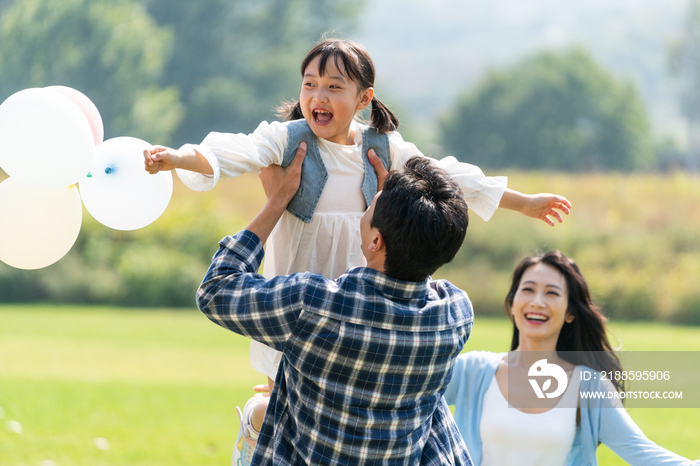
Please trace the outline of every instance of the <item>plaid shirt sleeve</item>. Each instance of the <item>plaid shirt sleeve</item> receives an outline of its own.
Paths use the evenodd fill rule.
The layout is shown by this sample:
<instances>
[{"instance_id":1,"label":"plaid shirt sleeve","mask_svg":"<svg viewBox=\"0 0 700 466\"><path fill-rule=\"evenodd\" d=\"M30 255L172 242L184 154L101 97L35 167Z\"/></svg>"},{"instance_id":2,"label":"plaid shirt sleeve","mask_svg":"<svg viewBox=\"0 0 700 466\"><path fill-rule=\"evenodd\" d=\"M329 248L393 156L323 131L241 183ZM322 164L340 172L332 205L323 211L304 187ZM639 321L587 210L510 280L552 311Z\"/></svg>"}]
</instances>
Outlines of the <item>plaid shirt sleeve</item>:
<instances>
[{"instance_id":1,"label":"plaid shirt sleeve","mask_svg":"<svg viewBox=\"0 0 700 466\"><path fill-rule=\"evenodd\" d=\"M298 274L277 277L268 280L256 273L264 256L263 247L258 237L253 233L245 230L231 237L227 237L222 240L209 268L197 293L198 308L213 322L237 333L263 343L279 351L283 350L296 324L301 311L305 286L311 274Z\"/></svg>"}]
</instances>

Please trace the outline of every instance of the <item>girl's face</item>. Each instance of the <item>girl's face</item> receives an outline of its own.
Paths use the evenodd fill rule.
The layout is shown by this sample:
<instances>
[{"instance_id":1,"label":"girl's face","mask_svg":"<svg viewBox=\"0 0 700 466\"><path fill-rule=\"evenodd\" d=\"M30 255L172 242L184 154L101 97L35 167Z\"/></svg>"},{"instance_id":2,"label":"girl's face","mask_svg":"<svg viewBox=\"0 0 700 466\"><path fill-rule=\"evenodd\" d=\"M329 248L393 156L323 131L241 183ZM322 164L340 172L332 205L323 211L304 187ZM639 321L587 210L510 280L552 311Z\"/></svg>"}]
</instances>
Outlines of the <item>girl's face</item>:
<instances>
[{"instance_id":1,"label":"girl's face","mask_svg":"<svg viewBox=\"0 0 700 466\"><path fill-rule=\"evenodd\" d=\"M565 322L571 323L575 317L567 312L568 304L568 291L565 277L555 268L546 264L539 263L525 270L515 294L511 310L515 324L519 330L520 340L520 349L524 346L530 347L532 343L537 343L537 349L544 350L554 350L560 332Z\"/></svg>"},{"instance_id":2,"label":"girl's face","mask_svg":"<svg viewBox=\"0 0 700 466\"><path fill-rule=\"evenodd\" d=\"M309 63L304 73L300 95L300 103L302 112L311 129L316 136L338 144L349 145L354 144L354 134L350 134L350 125L356 112L365 108L370 104L373 96L373 88L360 91L356 83L337 67L332 57L327 61L324 75L321 76L319 68L320 57L318 56Z\"/></svg>"}]
</instances>

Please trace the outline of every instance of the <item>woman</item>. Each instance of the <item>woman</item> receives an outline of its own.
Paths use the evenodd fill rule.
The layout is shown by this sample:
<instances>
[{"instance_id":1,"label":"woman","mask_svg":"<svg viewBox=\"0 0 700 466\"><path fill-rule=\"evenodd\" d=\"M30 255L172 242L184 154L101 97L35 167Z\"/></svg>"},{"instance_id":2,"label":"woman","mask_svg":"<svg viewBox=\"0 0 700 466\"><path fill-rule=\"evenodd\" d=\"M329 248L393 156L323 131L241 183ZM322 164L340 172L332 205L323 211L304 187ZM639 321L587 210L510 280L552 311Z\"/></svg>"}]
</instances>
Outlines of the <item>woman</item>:
<instances>
[{"instance_id":1,"label":"woman","mask_svg":"<svg viewBox=\"0 0 700 466\"><path fill-rule=\"evenodd\" d=\"M620 381L603 380L599 371L620 371L621 367L606 336L605 318L591 299L588 286L575 263L556 250L543 255L526 257L516 268L510 290L505 301L506 311L513 324L511 353L472 352L461 355L455 365L453 377L445 394L448 404L455 405L455 418L475 465L485 466L510 464L529 465L597 465L596 448L602 442L631 465L700 465L700 461L692 462L660 447L645 437L627 413L618 399L592 399L581 397L579 392L602 392L613 394L624 389ZM534 393L553 393L549 384L536 382L515 383L515 381L535 380L539 368L556 365L567 374L568 386L561 396L540 400ZM528 395L538 403L525 401ZM582 372L593 376L580 377Z\"/></svg>"}]
</instances>

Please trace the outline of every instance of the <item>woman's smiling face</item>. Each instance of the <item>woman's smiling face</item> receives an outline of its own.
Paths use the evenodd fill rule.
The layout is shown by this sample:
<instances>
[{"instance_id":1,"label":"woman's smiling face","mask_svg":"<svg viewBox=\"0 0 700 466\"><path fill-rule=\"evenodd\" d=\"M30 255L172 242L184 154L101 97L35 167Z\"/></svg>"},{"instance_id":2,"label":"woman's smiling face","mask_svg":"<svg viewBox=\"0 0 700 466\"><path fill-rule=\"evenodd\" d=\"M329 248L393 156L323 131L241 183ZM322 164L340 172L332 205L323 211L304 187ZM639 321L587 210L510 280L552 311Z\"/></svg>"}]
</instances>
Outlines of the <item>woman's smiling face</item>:
<instances>
[{"instance_id":1,"label":"woman's smiling face","mask_svg":"<svg viewBox=\"0 0 700 466\"><path fill-rule=\"evenodd\" d=\"M546 350L554 350L560 332L565 322L569 323L575 319L573 315L567 312L568 304L568 291L565 277L555 268L543 263L539 263L527 269L523 274L513 300L511 310L515 324L519 331L520 343L519 347L526 346L530 347L533 342L539 349ZM543 344L547 348L541 348Z\"/></svg>"},{"instance_id":2,"label":"woman's smiling face","mask_svg":"<svg viewBox=\"0 0 700 466\"><path fill-rule=\"evenodd\" d=\"M320 56L316 56L309 64L304 72L300 97L300 106L305 119L316 136L338 144L349 145L354 144L354 137L350 133L350 126L357 110L363 109L370 104L373 93L373 89L360 90L355 82L350 79L343 70L338 68L333 57L329 57L322 76L320 68Z\"/></svg>"}]
</instances>

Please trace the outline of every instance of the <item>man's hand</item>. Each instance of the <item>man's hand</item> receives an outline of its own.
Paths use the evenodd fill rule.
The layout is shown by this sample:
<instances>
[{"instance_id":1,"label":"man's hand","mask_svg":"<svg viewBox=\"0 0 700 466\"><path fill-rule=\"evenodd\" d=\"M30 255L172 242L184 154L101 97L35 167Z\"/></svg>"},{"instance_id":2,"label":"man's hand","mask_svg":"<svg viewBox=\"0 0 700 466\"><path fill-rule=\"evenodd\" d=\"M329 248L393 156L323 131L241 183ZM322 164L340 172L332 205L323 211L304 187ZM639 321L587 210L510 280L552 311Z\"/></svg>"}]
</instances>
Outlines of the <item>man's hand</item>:
<instances>
[{"instance_id":1,"label":"man's hand","mask_svg":"<svg viewBox=\"0 0 700 466\"><path fill-rule=\"evenodd\" d=\"M296 154L291 164L286 167L282 167L278 165L272 165L262 168L259 173L259 177L268 200L277 199L284 203L285 207L291 200L298 190L300 183L301 167L306 154L306 143L302 141L297 149Z\"/></svg>"},{"instance_id":2,"label":"man's hand","mask_svg":"<svg viewBox=\"0 0 700 466\"><path fill-rule=\"evenodd\" d=\"M382 191L385 180L389 173L386 169L380 157L375 153L374 149L370 149L368 152L368 159L374 168L376 172L378 180L377 187L377 192Z\"/></svg>"},{"instance_id":3,"label":"man's hand","mask_svg":"<svg viewBox=\"0 0 700 466\"><path fill-rule=\"evenodd\" d=\"M259 176L268 199L263 209L248 226L247 230L257 235L261 242L265 243L289 203L298 189L300 184L302 164L306 154L306 145L303 141L298 148L294 159L290 165L286 167L274 165L261 169Z\"/></svg>"}]
</instances>

